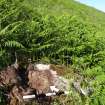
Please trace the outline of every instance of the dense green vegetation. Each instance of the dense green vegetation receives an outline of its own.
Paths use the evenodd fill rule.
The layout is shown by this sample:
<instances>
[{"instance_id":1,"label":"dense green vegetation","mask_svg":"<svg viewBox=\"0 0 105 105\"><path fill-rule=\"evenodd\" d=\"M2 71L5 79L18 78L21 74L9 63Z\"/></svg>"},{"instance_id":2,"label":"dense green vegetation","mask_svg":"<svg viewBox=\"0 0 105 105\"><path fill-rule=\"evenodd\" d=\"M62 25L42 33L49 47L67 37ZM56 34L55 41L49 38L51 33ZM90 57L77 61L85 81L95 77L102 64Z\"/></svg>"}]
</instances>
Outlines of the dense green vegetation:
<instances>
[{"instance_id":1,"label":"dense green vegetation","mask_svg":"<svg viewBox=\"0 0 105 105\"><path fill-rule=\"evenodd\" d=\"M80 2L76 2L73 0L48 0L49 1L45 0L26 0L24 1L25 5L31 6L29 7L33 9L34 9L41 13L41 14L54 15L54 16L57 15L55 16L68 15L74 15L78 16L79 21L80 20L82 19L83 21L87 21L91 23L96 25L102 29L104 29L105 24L104 20L105 22L105 13L99 11L95 9L79 3Z\"/></svg>"},{"instance_id":2,"label":"dense green vegetation","mask_svg":"<svg viewBox=\"0 0 105 105\"><path fill-rule=\"evenodd\" d=\"M33 61L37 61L58 64L63 64L69 66L70 65L74 68L75 72L77 71L90 81L89 82L90 86L94 89L94 93L90 96L83 99L77 94L72 93L68 98L71 102L65 104L70 105L105 105L105 77L105 40L104 32L105 22L104 23L105 18L105 14L92 8L86 6L75 2L71 0L65 0L67 1L61 0L24 0L1 0L0 3L0 68L4 67L9 64L13 63L15 59L15 52L16 52L19 60L22 61L26 60L28 58L32 58ZM53 105L60 105L57 102Z\"/></svg>"}]
</instances>

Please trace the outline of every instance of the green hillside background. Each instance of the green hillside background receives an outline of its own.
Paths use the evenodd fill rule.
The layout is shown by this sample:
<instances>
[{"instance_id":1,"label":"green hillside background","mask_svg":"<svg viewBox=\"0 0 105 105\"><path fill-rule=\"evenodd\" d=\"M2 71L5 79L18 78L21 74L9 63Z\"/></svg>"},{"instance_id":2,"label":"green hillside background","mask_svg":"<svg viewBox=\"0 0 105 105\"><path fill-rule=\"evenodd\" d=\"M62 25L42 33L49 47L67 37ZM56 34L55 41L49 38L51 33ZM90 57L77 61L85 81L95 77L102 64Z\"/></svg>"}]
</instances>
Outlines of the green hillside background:
<instances>
[{"instance_id":1,"label":"green hillside background","mask_svg":"<svg viewBox=\"0 0 105 105\"><path fill-rule=\"evenodd\" d=\"M63 105L105 105L105 48L105 13L100 11L93 8L77 2L73 0L0 0L0 69L7 66L7 65L12 64L15 60L15 53L17 53L17 58L24 66L27 62L28 58L31 58L33 62L39 62L56 64L65 65L68 67L67 72L72 68L72 71L81 75L86 79L81 86L85 88L89 86L93 89L93 93L89 96L84 97L75 92L71 89L70 94L66 99ZM63 102L59 102L62 100L57 99L52 105L62 105ZM75 78L73 73L72 76L68 73L65 77L71 80ZM0 104L4 103L2 95L2 90L1 93L1 99L2 99Z\"/></svg>"},{"instance_id":2,"label":"green hillside background","mask_svg":"<svg viewBox=\"0 0 105 105\"><path fill-rule=\"evenodd\" d=\"M88 22L96 25L99 26L104 29L104 28L100 26L105 26L105 13L101 11L94 9L96 8L90 7L80 3L73 0L47 0L49 1L43 0L29 0L31 1L26 0L24 1L25 5L27 5L34 9L37 9L40 13L48 15L48 14L53 15L59 16L60 15L75 15L79 17L79 19L81 19Z\"/></svg>"}]
</instances>

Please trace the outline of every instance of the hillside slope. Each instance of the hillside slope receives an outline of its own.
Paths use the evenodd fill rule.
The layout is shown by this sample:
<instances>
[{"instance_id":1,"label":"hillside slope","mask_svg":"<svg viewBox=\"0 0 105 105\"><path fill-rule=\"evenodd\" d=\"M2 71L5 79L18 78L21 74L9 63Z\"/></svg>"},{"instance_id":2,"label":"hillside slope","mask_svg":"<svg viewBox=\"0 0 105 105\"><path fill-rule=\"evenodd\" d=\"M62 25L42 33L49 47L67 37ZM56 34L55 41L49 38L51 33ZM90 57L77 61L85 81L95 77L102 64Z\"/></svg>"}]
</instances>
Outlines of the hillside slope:
<instances>
[{"instance_id":1,"label":"hillside slope","mask_svg":"<svg viewBox=\"0 0 105 105\"><path fill-rule=\"evenodd\" d=\"M25 5L26 5L30 6L29 5L33 8L35 9L36 7L40 13L55 15L60 15L64 14L69 15L67 14L75 15L79 17L85 21L86 21L101 27L101 29L104 25L105 27L105 13L101 12L102 11L96 10L96 9L85 5L80 3L73 0L25 0L24 3L25 1Z\"/></svg>"}]
</instances>

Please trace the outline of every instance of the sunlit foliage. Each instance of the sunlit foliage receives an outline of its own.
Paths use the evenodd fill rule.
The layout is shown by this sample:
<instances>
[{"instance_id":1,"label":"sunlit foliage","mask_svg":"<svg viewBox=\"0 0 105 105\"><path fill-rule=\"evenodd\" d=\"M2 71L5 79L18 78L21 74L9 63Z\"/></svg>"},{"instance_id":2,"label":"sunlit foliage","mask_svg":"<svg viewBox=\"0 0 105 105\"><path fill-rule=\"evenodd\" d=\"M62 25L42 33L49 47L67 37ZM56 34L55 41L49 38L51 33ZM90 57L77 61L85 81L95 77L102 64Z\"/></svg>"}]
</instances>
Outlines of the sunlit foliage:
<instances>
[{"instance_id":1,"label":"sunlit foliage","mask_svg":"<svg viewBox=\"0 0 105 105\"><path fill-rule=\"evenodd\" d=\"M79 71L83 76L90 80L90 85L94 88L94 92L91 96L86 98L84 102L81 98L77 93L73 94L72 91L70 96L68 96L68 100L69 100L71 96L71 105L78 105L79 103L85 105L104 105L105 103L104 101L105 97L105 65L105 41L104 36L101 35L104 33L98 32L99 27L97 25L88 23L88 21L85 21L75 14L66 14L56 15L46 14L43 10L40 14L39 10L44 8L45 10L44 5L42 8L37 6L38 7L34 8L30 7L30 5L23 3L27 1L19 0L1 0L0 3L0 68L1 68L8 65L9 64L13 63L15 59L15 53L16 51L18 58L19 56L20 61L24 59L25 57L27 58L31 58L33 62L34 61L50 63L59 64L63 64L67 66L72 65L75 71ZM59 102L58 100L56 103ZM79 100L77 101L74 100Z\"/></svg>"}]
</instances>

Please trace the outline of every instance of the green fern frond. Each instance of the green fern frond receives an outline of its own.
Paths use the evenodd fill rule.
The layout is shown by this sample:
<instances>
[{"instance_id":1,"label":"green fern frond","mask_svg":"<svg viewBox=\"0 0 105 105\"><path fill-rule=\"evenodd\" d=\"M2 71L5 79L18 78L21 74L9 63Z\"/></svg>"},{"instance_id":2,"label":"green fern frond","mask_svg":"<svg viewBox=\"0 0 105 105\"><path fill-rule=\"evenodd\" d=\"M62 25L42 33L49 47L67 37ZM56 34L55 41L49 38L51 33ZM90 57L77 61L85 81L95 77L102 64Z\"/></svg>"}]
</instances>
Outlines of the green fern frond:
<instances>
[{"instance_id":1,"label":"green fern frond","mask_svg":"<svg viewBox=\"0 0 105 105\"><path fill-rule=\"evenodd\" d=\"M58 54L65 51L69 52L73 51L71 52L75 51L75 49L67 46L63 46L63 47L59 49L56 53L57 54Z\"/></svg>"},{"instance_id":2,"label":"green fern frond","mask_svg":"<svg viewBox=\"0 0 105 105\"><path fill-rule=\"evenodd\" d=\"M13 48L11 47L20 48L25 48L22 44L16 41L8 41L4 43L4 46L6 47L10 47Z\"/></svg>"},{"instance_id":3,"label":"green fern frond","mask_svg":"<svg viewBox=\"0 0 105 105\"><path fill-rule=\"evenodd\" d=\"M46 44L48 45L43 45L38 48L37 50L40 51L45 50L46 48L46 50L54 46L54 44Z\"/></svg>"},{"instance_id":4,"label":"green fern frond","mask_svg":"<svg viewBox=\"0 0 105 105\"><path fill-rule=\"evenodd\" d=\"M12 33L15 29L16 31L16 28L20 26L20 25L24 23L21 21L17 21L19 22L15 22L11 24L10 24L0 31L0 36L5 34L9 32L10 33Z\"/></svg>"}]
</instances>

